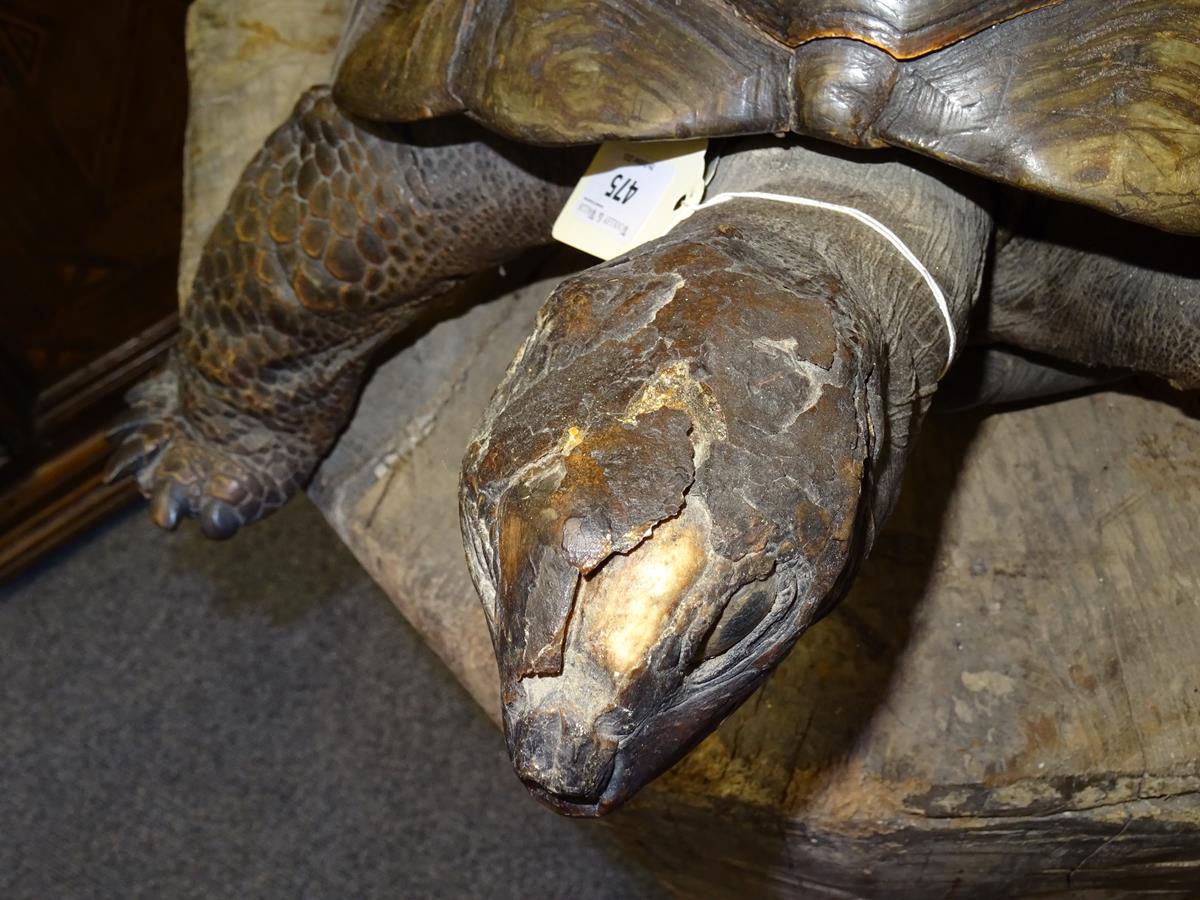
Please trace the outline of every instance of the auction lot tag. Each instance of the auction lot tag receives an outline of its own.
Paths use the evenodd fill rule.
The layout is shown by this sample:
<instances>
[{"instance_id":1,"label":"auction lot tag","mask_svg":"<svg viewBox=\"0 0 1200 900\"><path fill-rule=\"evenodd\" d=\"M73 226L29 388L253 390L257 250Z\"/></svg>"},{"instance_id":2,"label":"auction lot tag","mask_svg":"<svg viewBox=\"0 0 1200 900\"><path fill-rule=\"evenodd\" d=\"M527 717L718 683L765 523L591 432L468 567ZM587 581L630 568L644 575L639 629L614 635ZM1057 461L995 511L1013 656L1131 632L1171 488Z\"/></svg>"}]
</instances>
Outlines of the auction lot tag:
<instances>
[{"instance_id":1,"label":"auction lot tag","mask_svg":"<svg viewBox=\"0 0 1200 900\"><path fill-rule=\"evenodd\" d=\"M681 141L629 142L608 142L602 145L556 220L552 233L555 239L603 259L610 259L666 233L673 224L678 203L687 196L697 201L703 192L706 139Z\"/></svg>"}]
</instances>

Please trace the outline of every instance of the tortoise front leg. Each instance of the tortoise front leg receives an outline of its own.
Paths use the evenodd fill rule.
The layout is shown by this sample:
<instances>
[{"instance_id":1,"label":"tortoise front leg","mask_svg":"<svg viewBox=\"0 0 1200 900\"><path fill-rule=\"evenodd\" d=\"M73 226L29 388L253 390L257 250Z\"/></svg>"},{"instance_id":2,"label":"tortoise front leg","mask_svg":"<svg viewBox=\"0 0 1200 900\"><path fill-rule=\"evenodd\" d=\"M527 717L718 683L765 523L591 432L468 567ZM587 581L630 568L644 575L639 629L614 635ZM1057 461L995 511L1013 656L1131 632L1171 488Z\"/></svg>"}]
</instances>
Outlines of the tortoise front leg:
<instances>
[{"instance_id":1,"label":"tortoise front leg","mask_svg":"<svg viewBox=\"0 0 1200 900\"><path fill-rule=\"evenodd\" d=\"M173 528L181 516L197 517L206 536L223 537L279 508L306 482L348 418L371 350L422 314L465 277L549 240L551 224L579 167L574 154L539 151L505 142L462 120L439 121L405 129L366 126L342 115L323 86L308 91L246 169L204 250L190 299L183 306L179 344L167 372L130 394L133 409L118 431L128 432L109 469L113 478L135 472L140 489L152 500L152 516L162 527Z\"/></svg>"}]
</instances>

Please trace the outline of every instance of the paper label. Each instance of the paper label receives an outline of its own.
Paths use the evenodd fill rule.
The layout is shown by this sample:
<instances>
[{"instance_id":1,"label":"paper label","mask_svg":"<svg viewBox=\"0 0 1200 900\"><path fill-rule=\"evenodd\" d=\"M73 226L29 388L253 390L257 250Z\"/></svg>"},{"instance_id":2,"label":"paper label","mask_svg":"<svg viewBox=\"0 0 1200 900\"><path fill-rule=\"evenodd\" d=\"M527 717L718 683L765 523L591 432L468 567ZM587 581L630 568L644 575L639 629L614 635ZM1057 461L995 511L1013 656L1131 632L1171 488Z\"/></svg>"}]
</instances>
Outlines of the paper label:
<instances>
[{"instance_id":1,"label":"paper label","mask_svg":"<svg viewBox=\"0 0 1200 900\"><path fill-rule=\"evenodd\" d=\"M603 259L610 259L666 233L674 220L678 203L690 194L698 198L703 192L704 162L707 139L682 141L628 142L608 142L601 146L591 164L578 183L555 223L552 234L555 239Z\"/></svg>"}]
</instances>

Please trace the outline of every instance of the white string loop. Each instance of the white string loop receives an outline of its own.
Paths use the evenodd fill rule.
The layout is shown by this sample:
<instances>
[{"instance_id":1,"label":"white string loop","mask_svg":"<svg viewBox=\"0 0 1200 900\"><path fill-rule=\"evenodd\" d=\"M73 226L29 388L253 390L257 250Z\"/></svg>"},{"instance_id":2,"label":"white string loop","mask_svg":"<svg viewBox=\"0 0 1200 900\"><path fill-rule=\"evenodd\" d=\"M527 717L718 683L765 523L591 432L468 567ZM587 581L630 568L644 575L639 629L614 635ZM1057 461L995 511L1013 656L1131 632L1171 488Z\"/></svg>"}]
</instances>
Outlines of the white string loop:
<instances>
[{"instance_id":1,"label":"white string loop","mask_svg":"<svg viewBox=\"0 0 1200 900\"><path fill-rule=\"evenodd\" d=\"M952 316L943 292L936 280L920 260L898 235L883 223L859 209L810 198L755 191L725 192L699 203L694 202L697 198L690 194L684 201L670 227L673 228L699 210L739 198L767 200L823 209L848 215L869 227L887 240L918 273L927 285L944 320L949 338L947 360L941 374L945 374L955 357L957 338Z\"/></svg>"}]
</instances>

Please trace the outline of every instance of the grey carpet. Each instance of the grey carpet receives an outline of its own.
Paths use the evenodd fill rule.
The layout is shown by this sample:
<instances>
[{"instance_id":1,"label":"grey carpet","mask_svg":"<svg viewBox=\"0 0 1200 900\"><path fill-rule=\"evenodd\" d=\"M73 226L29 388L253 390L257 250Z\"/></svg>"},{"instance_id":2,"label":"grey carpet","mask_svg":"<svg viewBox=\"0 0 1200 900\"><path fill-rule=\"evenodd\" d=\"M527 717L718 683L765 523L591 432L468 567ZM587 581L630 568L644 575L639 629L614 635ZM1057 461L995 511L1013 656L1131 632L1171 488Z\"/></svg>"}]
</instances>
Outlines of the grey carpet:
<instances>
[{"instance_id":1,"label":"grey carpet","mask_svg":"<svg viewBox=\"0 0 1200 900\"><path fill-rule=\"evenodd\" d=\"M189 528L174 536L157 532L137 508L88 535L0 591L0 898L32 898L655 897L661 894L647 874L622 855L600 824L561 819L530 800L511 773L500 735L362 571L309 504L302 501L226 544L209 544Z\"/></svg>"}]
</instances>

